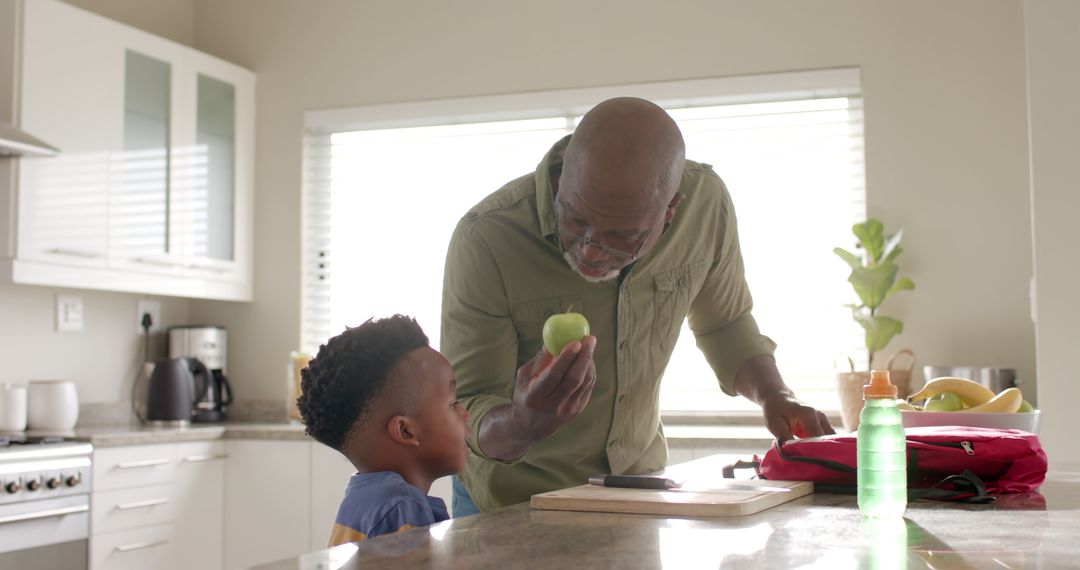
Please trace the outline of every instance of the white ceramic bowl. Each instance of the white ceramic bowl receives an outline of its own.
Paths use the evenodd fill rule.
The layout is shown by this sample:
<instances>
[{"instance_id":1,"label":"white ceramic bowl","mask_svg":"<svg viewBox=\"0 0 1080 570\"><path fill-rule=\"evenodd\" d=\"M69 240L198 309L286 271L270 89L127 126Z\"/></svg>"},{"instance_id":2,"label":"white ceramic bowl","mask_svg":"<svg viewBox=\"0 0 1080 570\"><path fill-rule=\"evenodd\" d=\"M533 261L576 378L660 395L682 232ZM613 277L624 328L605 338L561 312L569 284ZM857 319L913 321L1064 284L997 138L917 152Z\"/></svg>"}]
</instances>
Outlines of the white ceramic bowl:
<instances>
[{"instance_id":1,"label":"white ceramic bowl","mask_svg":"<svg viewBox=\"0 0 1080 570\"><path fill-rule=\"evenodd\" d=\"M1041 424L1041 410L1036 410L1029 413L994 413L958 412L901 411L904 427L914 427L952 425L1004 429L1017 429L1037 434Z\"/></svg>"}]
</instances>

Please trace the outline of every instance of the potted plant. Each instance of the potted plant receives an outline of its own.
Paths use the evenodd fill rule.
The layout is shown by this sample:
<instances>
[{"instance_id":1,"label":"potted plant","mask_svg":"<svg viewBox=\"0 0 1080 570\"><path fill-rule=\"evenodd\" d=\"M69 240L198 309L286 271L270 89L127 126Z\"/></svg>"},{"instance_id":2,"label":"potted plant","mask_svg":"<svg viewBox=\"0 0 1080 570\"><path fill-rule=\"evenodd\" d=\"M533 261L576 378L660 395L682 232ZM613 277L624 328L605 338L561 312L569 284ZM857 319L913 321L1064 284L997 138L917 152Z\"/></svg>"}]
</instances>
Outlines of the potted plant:
<instances>
[{"instance_id":1,"label":"potted plant","mask_svg":"<svg viewBox=\"0 0 1080 570\"><path fill-rule=\"evenodd\" d=\"M857 428L859 411L862 407L862 386L869 380L869 370L873 368L874 356L887 346L892 339L903 331L903 323L895 318L879 314L878 309L885 300L898 292L916 288L910 278L898 278L898 268L895 262L902 251L900 244L903 233L902 229L886 239L883 225L879 220L871 218L864 222L853 226L852 230L862 248L859 255L838 247L832 251L850 266L851 272L848 279L859 299L859 303L846 305L852 312L853 318L865 330L865 344L867 351L867 371L856 372L852 363L850 372L838 374L838 385L841 398L841 415L845 427L850 430ZM891 375L893 382L898 388L901 397L907 395L911 369L914 365L914 354L907 350L902 350L893 355L886 364L886 368L892 369L893 362L899 354L908 354L911 358L911 366L905 370L894 370Z\"/></svg>"}]
</instances>

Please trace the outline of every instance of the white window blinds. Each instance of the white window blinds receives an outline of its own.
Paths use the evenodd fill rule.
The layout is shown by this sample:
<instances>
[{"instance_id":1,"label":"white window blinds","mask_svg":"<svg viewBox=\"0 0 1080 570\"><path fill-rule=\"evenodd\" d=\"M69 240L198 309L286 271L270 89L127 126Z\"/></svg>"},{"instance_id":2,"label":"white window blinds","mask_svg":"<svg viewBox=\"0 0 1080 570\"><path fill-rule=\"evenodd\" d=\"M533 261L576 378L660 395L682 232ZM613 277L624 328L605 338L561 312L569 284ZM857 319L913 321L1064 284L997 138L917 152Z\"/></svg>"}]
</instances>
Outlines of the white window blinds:
<instances>
[{"instance_id":1,"label":"white window blinds","mask_svg":"<svg viewBox=\"0 0 1080 570\"><path fill-rule=\"evenodd\" d=\"M859 354L861 331L842 305L852 300L846 265L831 253L833 246L851 247L850 227L865 216L862 115L857 71L832 71L774 75L375 107L311 113L306 119L303 255L302 343L312 353L329 337L369 318L398 312L415 315L437 348L445 244L458 219L469 207L513 178L530 173L551 145L571 130L584 111L604 98L629 94L646 97L666 107L687 138L687 158L712 164L728 186L735 202L748 281L755 300L755 316L762 330L778 343L777 358L782 374L799 396L824 409L836 409L832 362L837 353ZM723 395L688 330L683 331L665 376L660 403L665 410L751 409L753 404Z\"/></svg>"}]
</instances>

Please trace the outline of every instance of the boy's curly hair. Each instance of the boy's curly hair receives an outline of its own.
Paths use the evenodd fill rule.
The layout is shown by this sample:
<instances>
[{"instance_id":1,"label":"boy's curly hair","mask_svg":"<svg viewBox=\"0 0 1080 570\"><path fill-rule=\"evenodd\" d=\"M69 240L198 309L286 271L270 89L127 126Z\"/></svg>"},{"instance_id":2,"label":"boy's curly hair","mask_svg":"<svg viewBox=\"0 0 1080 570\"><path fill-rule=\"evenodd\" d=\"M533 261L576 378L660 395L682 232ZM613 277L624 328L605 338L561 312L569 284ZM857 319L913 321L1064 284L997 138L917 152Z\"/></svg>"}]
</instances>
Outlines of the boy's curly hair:
<instances>
[{"instance_id":1,"label":"boy's curly hair","mask_svg":"<svg viewBox=\"0 0 1080 570\"><path fill-rule=\"evenodd\" d=\"M367 413L373 401L379 398L395 367L410 351L428 346L430 342L414 318L398 314L378 320L371 319L332 338L319 348L318 353L301 372L302 394L297 402L307 433L318 441L341 451L345 436L356 422Z\"/></svg>"}]
</instances>

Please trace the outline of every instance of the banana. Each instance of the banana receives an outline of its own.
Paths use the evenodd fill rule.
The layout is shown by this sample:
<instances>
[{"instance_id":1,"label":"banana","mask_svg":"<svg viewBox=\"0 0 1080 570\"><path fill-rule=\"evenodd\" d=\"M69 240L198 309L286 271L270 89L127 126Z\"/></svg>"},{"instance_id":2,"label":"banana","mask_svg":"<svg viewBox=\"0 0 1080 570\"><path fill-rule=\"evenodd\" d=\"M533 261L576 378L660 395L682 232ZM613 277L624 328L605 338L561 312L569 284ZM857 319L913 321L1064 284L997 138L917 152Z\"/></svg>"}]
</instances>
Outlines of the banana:
<instances>
[{"instance_id":1,"label":"banana","mask_svg":"<svg viewBox=\"0 0 1080 570\"><path fill-rule=\"evenodd\" d=\"M906 400L902 399L897 399L896 404L897 408L903 411L917 411L917 408L915 407Z\"/></svg>"},{"instance_id":2,"label":"banana","mask_svg":"<svg viewBox=\"0 0 1080 570\"><path fill-rule=\"evenodd\" d=\"M1012 413L1016 412L1019 408L1023 401L1023 396L1021 391L1015 387L1011 387L999 393L990 400L981 405L968 408L962 411L963 413L972 412L989 412Z\"/></svg>"},{"instance_id":3,"label":"banana","mask_svg":"<svg viewBox=\"0 0 1080 570\"><path fill-rule=\"evenodd\" d=\"M977 382L968 379L953 377L939 377L929 381L919 391L907 398L911 402L928 399L944 392L954 392L969 408L979 406L988 402L995 397L995 393Z\"/></svg>"}]
</instances>

